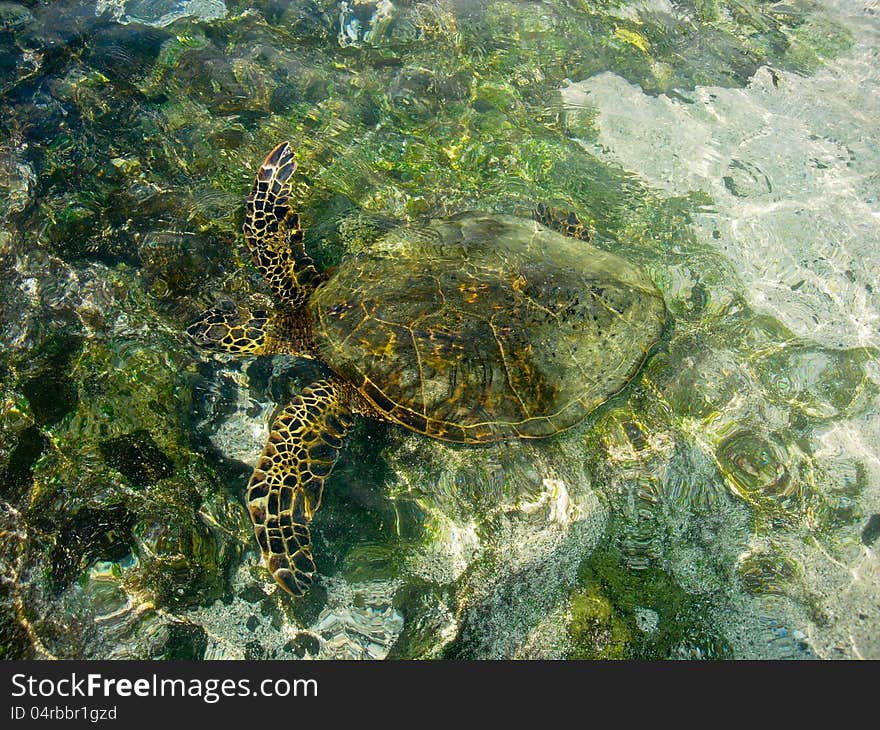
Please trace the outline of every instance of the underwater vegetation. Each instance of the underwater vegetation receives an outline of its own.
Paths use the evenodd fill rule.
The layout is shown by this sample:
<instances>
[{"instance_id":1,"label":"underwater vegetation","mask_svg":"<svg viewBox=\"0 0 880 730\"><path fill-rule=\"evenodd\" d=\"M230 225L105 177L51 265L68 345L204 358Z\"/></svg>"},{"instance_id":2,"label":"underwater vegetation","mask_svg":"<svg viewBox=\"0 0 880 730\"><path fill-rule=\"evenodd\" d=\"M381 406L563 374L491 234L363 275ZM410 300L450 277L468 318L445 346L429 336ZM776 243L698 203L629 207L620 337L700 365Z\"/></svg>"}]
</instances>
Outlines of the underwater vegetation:
<instances>
[{"instance_id":1,"label":"underwater vegetation","mask_svg":"<svg viewBox=\"0 0 880 730\"><path fill-rule=\"evenodd\" d=\"M640 171L626 150L679 149L662 109L685 110L707 126L746 122L716 113L727 94L769 104L861 53L866 37L876 42L877 22L832 0L548 0L541 2L373 0L192 0L0 1L0 561L0 657L117 658L713 658L880 657L878 402L878 261L855 247L877 231L853 201L826 210L856 210L849 240L821 240L787 203L780 157L708 161L712 185L678 171L698 135L686 136L680 161ZM306 224L306 246L320 268L333 266L395 226L470 210L527 215L539 201L575 212L589 227L592 243L646 267L663 293L670 313L665 335L637 378L578 427L550 440L470 447L439 443L388 425L360 419L349 435L312 528L320 584L299 602L280 592L260 565L243 494L274 407L313 379L312 365L289 357L228 359L200 354L182 333L198 314L221 299L264 309L270 300L239 234L254 170L267 151L286 138L296 146L295 202ZM876 182L871 157L846 127L815 121L806 178ZM785 307L764 295L770 275L739 251L735 212L767 205L790 223L791 237L761 257L778 260ZM614 130L652 129L670 141L642 147ZM828 315L858 306L874 315L863 330ZM821 267L833 268L838 289L821 289ZM602 94L621 102L615 122ZM642 103L656 116L635 116Z\"/></svg>"}]
</instances>

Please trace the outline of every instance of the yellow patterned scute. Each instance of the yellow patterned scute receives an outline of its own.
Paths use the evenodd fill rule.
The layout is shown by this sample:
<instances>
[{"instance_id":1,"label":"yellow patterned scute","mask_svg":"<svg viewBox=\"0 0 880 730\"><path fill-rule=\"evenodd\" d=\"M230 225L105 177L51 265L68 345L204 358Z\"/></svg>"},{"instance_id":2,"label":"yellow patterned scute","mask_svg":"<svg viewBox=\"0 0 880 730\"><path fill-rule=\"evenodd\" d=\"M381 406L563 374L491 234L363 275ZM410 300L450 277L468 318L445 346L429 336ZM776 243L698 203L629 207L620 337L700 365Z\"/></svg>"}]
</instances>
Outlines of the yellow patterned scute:
<instances>
[{"instance_id":1,"label":"yellow patterned scute","mask_svg":"<svg viewBox=\"0 0 880 730\"><path fill-rule=\"evenodd\" d=\"M647 274L631 262L532 221L500 215L465 214L418 229L400 228L379 241L370 253L348 261L310 299L319 356L357 388L386 418L426 435L451 441L479 443L514 437L546 437L572 426L629 382L662 332L666 315L662 297Z\"/></svg>"}]
</instances>

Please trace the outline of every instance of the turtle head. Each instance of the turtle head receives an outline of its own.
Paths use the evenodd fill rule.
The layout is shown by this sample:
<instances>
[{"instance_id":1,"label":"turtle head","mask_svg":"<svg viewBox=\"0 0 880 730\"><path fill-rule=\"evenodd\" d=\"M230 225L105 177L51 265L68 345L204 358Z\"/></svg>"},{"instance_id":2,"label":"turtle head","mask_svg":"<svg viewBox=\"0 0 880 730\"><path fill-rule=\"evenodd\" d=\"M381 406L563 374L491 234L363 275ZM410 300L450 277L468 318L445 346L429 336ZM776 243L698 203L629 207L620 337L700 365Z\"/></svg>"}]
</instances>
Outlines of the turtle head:
<instances>
[{"instance_id":1,"label":"turtle head","mask_svg":"<svg viewBox=\"0 0 880 730\"><path fill-rule=\"evenodd\" d=\"M237 306L229 301L222 301L204 313L185 330L198 347L223 352L245 354L261 354L266 349L269 315L264 311L251 311L246 308Z\"/></svg>"},{"instance_id":2,"label":"turtle head","mask_svg":"<svg viewBox=\"0 0 880 730\"><path fill-rule=\"evenodd\" d=\"M260 355L284 353L311 359L317 356L312 326L305 312L282 308L275 310L251 310L228 301L222 301L200 315L185 331L195 344L202 348L218 352L247 355Z\"/></svg>"}]
</instances>

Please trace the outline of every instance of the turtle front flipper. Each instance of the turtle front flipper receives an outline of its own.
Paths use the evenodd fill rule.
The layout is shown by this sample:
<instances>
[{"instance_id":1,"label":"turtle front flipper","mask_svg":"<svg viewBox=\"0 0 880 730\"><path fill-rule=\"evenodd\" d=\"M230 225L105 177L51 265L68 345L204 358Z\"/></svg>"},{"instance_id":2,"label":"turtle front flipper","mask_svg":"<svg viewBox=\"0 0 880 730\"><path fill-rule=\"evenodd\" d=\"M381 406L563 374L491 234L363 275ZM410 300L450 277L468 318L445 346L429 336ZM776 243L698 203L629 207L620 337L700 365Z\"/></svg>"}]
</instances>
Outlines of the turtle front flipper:
<instances>
[{"instance_id":1,"label":"turtle front flipper","mask_svg":"<svg viewBox=\"0 0 880 730\"><path fill-rule=\"evenodd\" d=\"M294 308L301 307L322 278L305 250L299 216L290 208L291 175L297 168L289 142L282 142L270 153L262 164L247 202L244 232L253 261L276 297L282 302Z\"/></svg>"},{"instance_id":2,"label":"turtle front flipper","mask_svg":"<svg viewBox=\"0 0 880 730\"><path fill-rule=\"evenodd\" d=\"M266 566L283 589L295 596L302 596L314 580L315 566L311 553L309 524L321 502L324 481L332 471L344 438L352 423L346 386L335 379L320 380L306 388L277 414L272 424L268 441L249 482L247 498L250 513Z\"/></svg>"}]
</instances>

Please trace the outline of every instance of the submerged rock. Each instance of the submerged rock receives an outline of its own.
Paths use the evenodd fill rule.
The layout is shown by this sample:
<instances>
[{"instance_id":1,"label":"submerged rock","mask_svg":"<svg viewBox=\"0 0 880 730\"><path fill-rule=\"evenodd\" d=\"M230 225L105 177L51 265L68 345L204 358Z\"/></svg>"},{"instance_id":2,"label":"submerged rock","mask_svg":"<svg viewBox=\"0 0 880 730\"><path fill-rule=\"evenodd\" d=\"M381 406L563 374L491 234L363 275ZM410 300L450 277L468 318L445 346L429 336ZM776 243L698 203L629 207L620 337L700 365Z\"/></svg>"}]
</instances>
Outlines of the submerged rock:
<instances>
[{"instance_id":1,"label":"submerged rock","mask_svg":"<svg viewBox=\"0 0 880 730\"><path fill-rule=\"evenodd\" d=\"M216 20L226 16L227 10L224 0L98 0L95 10L96 15L108 14L116 21L124 24L135 23L159 27L167 26L182 18L189 18L201 21Z\"/></svg>"}]
</instances>

